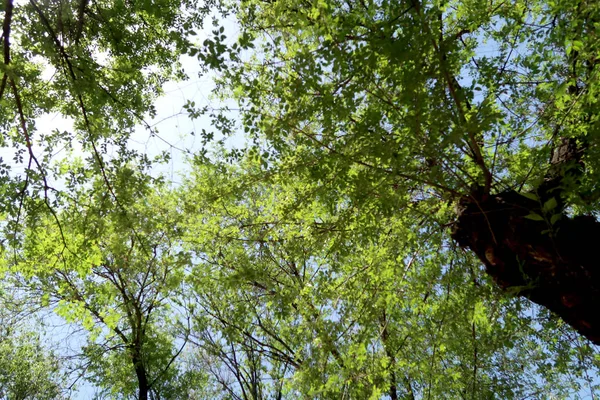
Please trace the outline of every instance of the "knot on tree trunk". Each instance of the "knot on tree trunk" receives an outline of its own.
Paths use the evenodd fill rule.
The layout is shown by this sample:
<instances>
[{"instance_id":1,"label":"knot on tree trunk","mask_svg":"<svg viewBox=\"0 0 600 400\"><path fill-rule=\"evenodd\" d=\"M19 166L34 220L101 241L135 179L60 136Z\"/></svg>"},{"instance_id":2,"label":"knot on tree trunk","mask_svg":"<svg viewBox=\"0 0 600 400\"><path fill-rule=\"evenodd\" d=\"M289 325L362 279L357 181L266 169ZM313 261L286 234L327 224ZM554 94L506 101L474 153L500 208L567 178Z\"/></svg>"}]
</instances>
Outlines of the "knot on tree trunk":
<instances>
[{"instance_id":1,"label":"knot on tree trunk","mask_svg":"<svg viewBox=\"0 0 600 400\"><path fill-rule=\"evenodd\" d=\"M600 224L594 218L586 216L571 218L564 215L552 199L541 201L533 195L522 195L514 191L509 191L494 195L466 196L460 200L457 212L458 216L451 235L461 247L471 249L485 265L487 272L502 289L524 296L554 312L583 335L596 344L600 344L600 258L597 254L600 249Z\"/></svg>"}]
</instances>

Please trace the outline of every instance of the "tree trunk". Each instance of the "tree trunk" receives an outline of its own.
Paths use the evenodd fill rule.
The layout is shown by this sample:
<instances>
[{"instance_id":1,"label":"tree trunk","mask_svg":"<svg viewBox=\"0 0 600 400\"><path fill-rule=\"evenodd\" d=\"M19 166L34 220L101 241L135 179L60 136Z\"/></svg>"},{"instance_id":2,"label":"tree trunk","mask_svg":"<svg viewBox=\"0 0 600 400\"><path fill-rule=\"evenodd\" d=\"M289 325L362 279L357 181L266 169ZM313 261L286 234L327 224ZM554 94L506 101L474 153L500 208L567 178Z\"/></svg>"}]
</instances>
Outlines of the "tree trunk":
<instances>
[{"instance_id":1,"label":"tree trunk","mask_svg":"<svg viewBox=\"0 0 600 400\"><path fill-rule=\"evenodd\" d=\"M585 216L569 218L563 214L557 219L561 211L560 205L551 210L542 210L545 199L535 201L512 190L495 195L469 195L462 198L452 236L460 246L471 249L485 265L487 272L501 288L520 296L524 296L555 313L584 336L595 344L600 344L600 277L599 258L596 253L596 246L600 246L600 224L592 217Z\"/></svg>"},{"instance_id":2,"label":"tree trunk","mask_svg":"<svg viewBox=\"0 0 600 400\"><path fill-rule=\"evenodd\" d=\"M387 316L385 309L384 309L381 315L380 320L381 337L384 348L386 355L389 359L390 364L389 367L390 371L389 382L389 395L391 400L398 400L398 394L396 382L396 374L394 369L396 368L396 362L394 352L390 350L389 337L389 333L387 328L388 324Z\"/></svg>"},{"instance_id":3,"label":"tree trunk","mask_svg":"<svg viewBox=\"0 0 600 400\"><path fill-rule=\"evenodd\" d=\"M149 390L147 374L143 362L139 356L134 354L132 358L132 363L133 361L135 371L138 381L138 400L148 400L148 394Z\"/></svg>"}]
</instances>

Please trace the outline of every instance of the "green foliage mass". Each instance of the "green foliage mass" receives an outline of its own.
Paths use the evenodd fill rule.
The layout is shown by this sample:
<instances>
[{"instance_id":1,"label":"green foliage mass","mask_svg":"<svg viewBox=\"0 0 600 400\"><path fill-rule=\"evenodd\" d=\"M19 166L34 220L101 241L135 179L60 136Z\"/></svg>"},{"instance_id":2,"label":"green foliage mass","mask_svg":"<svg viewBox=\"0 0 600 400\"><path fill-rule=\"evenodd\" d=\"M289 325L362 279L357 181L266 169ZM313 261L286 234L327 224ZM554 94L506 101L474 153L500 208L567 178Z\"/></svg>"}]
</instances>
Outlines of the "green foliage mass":
<instances>
[{"instance_id":1,"label":"green foliage mass","mask_svg":"<svg viewBox=\"0 0 600 400\"><path fill-rule=\"evenodd\" d=\"M60 367L59 358L53 353L41 345L39 337L31 332L11 332L3 331L0 340L0 397L4 399L17 399L48 400L65 398L66 388L64 377Z\"/></svg>"},{"instance_id":2,"label":"green foliage mass","mask_svg":"<svg viewBox=\"0 0 600 400\"><path fill-rule=\"evenodd\" d=\"M488 193L535 189L548 174L552 149L566 137L585 147L585 169L579 178L562 180L568 213L598 213L598 78L600 6L591 1L527 1L247 0L225 3L162 0L23 2L4 1L3 59L0 65L0 145L15 152L13 166L0 164L2 281L15 294L13 300L1 299L1 307L20 300L31 316L52 310L54 319L78 331L71 351L49 353L28 330L0 337L0 398L57 398L70 395L61 378L95 386L97 398L182 399L465 399L574 398L596 390L600 353L555 316L496 288L475 256L459 248L449 236L456 200L478 188ZM215 71L218 97L239 102L239 119L212 109L214 129L227 136L243 129L250 144L235 151L219 145L190 157L181 185L151 174L152 161L127 147L135 126L156 113L153 104L166 80L186 78L178 60L185 54L196 57L203 71ZM218 25L201 45L193 37L212 10L236 19L240 33L232 42ZM63 131L45 132L38 118L55 112L73 124ZM186 109L193 120L208 111L188 102ZM541 204L548 214L559 206L556 199ZM53 155L64 146L70 153L59 160ZM202 130L206 146L214 136Z\"/></svg>"},{"instance_id":3,"label":"green foliage mass","mask_svg":"<svg viewBox=\"0 0 600 400\"><path fill-rule=\"evenodd\" d=\"M554 317L497 291L472 256L457 249L445 236L444 230L426 223L432 219L444 220L447 209L430 214L430 205L415 204L415 214L396 213L383 217L379 209L354 208L347 198L332 206L318 197L320 183L299 182L262 169L260 161L245 161L239 166L198 164L186 188L186 241L199 260L190 278L197 306L203 311L196 314L192 335L205 353L206 363L223 362L231 372L220 372L232 381L227 387L243 398L343 398L383 398L393 392L400 398L522 398L540 393L562 397L576 393L587 368L594 368L594 351L571 333Z\"/></svg>"}]
</instances>

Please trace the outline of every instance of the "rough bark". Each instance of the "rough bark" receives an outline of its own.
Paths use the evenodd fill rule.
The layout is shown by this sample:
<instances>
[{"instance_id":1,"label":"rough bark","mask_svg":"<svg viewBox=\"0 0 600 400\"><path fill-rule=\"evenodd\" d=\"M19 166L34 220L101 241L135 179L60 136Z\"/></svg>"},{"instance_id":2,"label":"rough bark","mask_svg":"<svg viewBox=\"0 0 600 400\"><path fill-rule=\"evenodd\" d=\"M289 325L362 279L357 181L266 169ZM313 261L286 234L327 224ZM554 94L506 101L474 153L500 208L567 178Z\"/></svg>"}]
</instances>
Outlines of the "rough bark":
<instances>
[{"instance_id":1,"label":"rough bark","mask_svg":"<svg viewBox=\"0 0 600 400\"><path fill-rule=\"evenodd\" d=\"M542 202L533 200L514 191L508 191L496 195L466 196L461 200L457 219L452 235L460 246L471 249L485 265L487 272L501 288L513 292L549 309L595 344L600 344L600 272L597 252L600 245L600 224L592 217L584 216L572 218L562 215L560 219L551 223L551 213L542 211ZM544 220L538 221L530 219L532 213L543 216Z\"/></svg>"},{"instance_id":2,"label":"rough bark","mask_svg":"<svg viewBox=\"0 0 600 400\"><path fill-rule=\"evenodd\" d=\"M600 62L595 50L579 51L572 49L566 51L565 70L571 81L568 91L574 105L579 104L581 115L580 124L571 123L561 127L567 116L557 121L553 137L555 145L550 158L544 182L536 189L537 201L512 191L491 195L487 193L472 193L462 197L452 236L463 247L471 249L485 265L487 272L502 288L529 299L555 313L593 343L600 346L600 273L598 251L600 247L600 223L592 217L582 216L571 218L565 214L562 200L567 197L563 191L570 190L573 195L577 190L577 178L584 172L583 155L591 146L592 135L581 135L576 139L572 133L579 130L590 133L597 131L595 119L597 112L594 97L586 97L598 89L589 90L598 84L596 67ZM555 17L558 29L565 29L555 37L585 38L587 47L596 49L596 44L591 40L597 33L596 25L600 19L600 9L592 1L578 1ZM544 210L543 204L553 198L557 204L552 210ZM542 216L542 221L525 218L533 213ZM551 215L561 215L558 220Z\"/></svg>"}]
</instances>

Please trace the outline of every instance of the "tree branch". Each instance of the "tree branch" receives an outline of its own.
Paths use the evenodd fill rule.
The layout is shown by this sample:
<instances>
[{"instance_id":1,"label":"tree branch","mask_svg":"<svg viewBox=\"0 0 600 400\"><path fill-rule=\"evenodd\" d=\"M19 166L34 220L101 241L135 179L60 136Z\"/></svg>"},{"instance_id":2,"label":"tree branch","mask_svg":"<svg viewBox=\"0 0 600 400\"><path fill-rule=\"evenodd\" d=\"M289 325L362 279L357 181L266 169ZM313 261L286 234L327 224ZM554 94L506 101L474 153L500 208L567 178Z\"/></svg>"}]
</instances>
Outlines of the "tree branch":
<instances>
[{"instance_id":1,"label":"tree branch","mask_svg":"<svg viewBox=\"0 0 600 400\"><path fill-rule=\"evenodd\" d=\"M419 0L413 0L413 5L418 15L423 21L423 26L426 32L431 38L431 42L434 49L439 58L440 68L452 99L456 105L460 122L467 131L468 143L472 153L472 158L484 174L484 192L489 194L492 183L492 175L490 171L487 167L481 151L481 146L477 143L476 134L472 129L468 129L466 125L467 119L465 113L465 108L470 108L468 104L463 104L458 93L462 88L455 77L449 71L446 64L446 55L442 47L444 39L440 39L440 43L437 42L433 34L429 25L423 17L421 11ZM442 29L440 25L440 35L442 35Z\"/></svg>"},{"instance_id":2,"label":"tree branch","mask_svg":"<svg viewBox=\"0 0 600 400\"><path fill-rule=\"evenodd\" d=\"M2 34L3 42L3 46L4 66L7 67L10 62L10 36L11 26L13 11L13 0L6 0L4 5L5 13L3 24L3 30ZM0 99L2 99L7 82L8 77L7 72L4 72L0 86Z\"/></svg>"}]
</instances>

